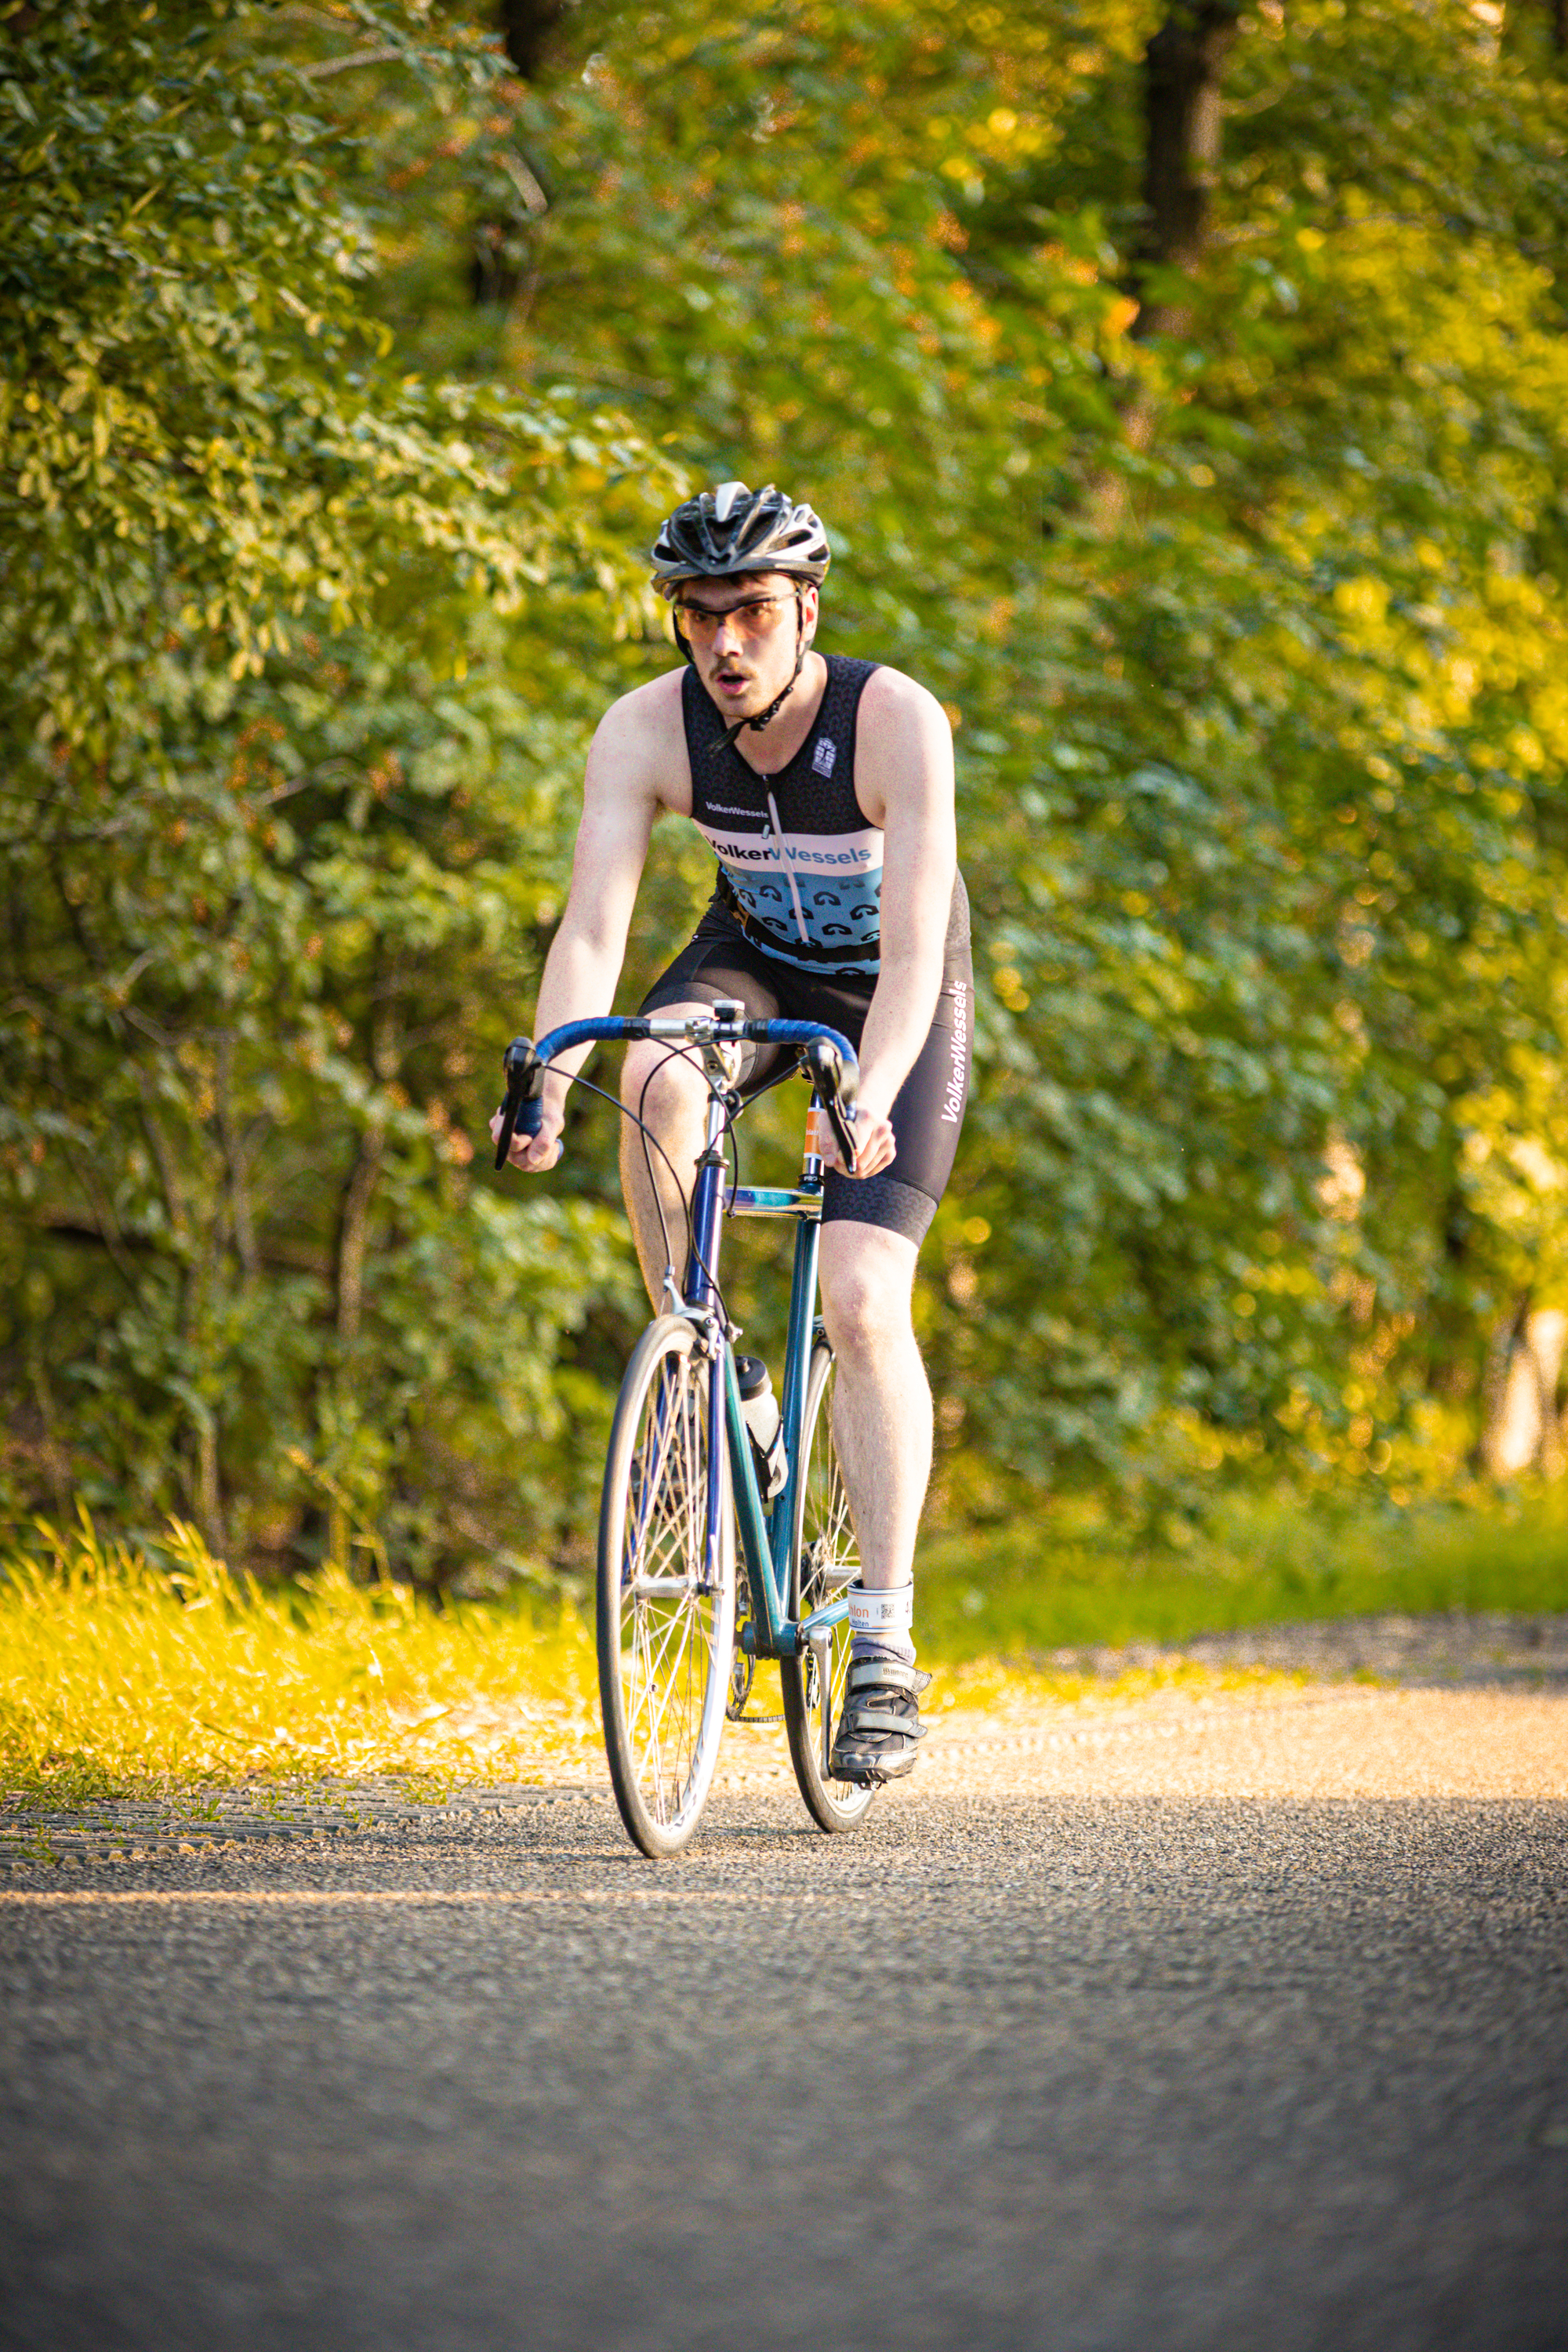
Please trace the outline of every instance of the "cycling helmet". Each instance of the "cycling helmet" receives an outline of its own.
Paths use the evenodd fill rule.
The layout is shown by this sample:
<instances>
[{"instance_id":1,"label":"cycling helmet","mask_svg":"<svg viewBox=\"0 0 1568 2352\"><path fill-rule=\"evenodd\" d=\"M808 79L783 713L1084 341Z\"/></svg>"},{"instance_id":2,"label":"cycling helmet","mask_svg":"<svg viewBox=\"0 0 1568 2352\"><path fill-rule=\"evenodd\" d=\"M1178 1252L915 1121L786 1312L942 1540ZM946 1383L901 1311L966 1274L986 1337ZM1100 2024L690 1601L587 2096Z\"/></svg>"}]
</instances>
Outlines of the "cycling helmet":
<instances>
[{"instance_id":1,"label":"cycling helmet","mask_svg":"<svg viewBox=\"0 0 1568 2352\"><path fill-rule=\"evenodd\" d=\"M817 584L824 579L830 562L830 548L822 524L809 505L796 504L771 484L753 493L742 483L730 480L683 503L665 521L652 553L654 584L668 599L681 582L702 577L722 578L761 571L782 572Z\"/></svg>"}]
</instances>

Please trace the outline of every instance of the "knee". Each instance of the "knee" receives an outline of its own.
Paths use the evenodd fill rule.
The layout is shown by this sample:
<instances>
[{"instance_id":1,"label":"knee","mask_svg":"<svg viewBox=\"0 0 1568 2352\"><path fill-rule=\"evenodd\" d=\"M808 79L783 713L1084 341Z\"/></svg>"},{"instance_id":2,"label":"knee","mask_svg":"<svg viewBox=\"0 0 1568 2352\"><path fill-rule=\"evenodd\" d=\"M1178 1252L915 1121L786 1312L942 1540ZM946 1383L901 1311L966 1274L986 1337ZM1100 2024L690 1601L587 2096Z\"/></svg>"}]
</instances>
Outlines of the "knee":
<instances>
[{"instance_id":1,"label":"knee","mask_svg":"<svg viewBox=\"0 0 1568 2352\"><path fill-rule=\"evenodd\" d=\"M911 1328L910 1307L907 1284L876 1266L852 1264L824 1274L822 1288L823 1313L828 1337L837 1355L850 1361L876 1360L908 1335Z\"/></svg>"},{"instance_id":2,"label":"knee","mask_svg":"<svg viewBox=\"0 0 1568 2352\"><path fill-rule=\"evenodd\" d=\"M672 1055L667 1047L651 1041L630 1045L624 1059L620 1097L626 1109L644 1118L649 1125L661 1131L700 1116L705 1091L702 1078L683 1057Z\"/></svg>"}]
</instances>

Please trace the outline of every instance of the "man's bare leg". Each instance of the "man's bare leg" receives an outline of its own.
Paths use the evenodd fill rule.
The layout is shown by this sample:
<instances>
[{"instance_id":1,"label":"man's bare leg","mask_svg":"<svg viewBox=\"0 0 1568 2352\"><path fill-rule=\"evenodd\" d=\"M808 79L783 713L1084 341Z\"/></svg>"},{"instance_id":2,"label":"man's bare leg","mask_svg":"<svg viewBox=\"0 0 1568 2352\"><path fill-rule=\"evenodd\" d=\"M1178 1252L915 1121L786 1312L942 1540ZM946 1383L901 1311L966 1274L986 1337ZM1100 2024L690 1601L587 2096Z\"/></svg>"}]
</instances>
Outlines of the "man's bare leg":
<instances>
[{"instance_id":1,"label":"man's bare leg","mask_svg":"<svg viewBox=\"0 0 1568 2352\"><path fill-rule=\"evenodd\" d=\"M658 1150L648 1144L629 1118L622 1121L620 1164L623 1191L645 1285L656 1310L661 1306L666 1266L672 1262L678 1284L684 1277L687 1245L687 1205L695 1180L695 1165L703 1149L708 1087L700 1071L660 1042L646 1041L628 1047L623 1068L620 1100L632 1114L639 1113L679 1173L679 1181ZM710 1005L695 1003L659 1008L661 1014L679 1017L710 1013ZM650 1158L655 1176L649 1183L648 1164Z\"/></svg>"},{"instance_id":2,"label":"man's bare leg","mask_svg":"<svg viewBox=\"0 0 1568 2352\"><path fill-rule=\"evenodd\" d=\"M932 1419L931 1392L912 1327L911 1296L918 1245L906 1237L875 1226L846 1222L826 1225L821 1237L821 1284L825 1323L837 1360L833 1424L858 1542L862 1583L870 1590L901 1586L912 1577L914 1548L931 1463Z\"/></svg>"}]
</instances>

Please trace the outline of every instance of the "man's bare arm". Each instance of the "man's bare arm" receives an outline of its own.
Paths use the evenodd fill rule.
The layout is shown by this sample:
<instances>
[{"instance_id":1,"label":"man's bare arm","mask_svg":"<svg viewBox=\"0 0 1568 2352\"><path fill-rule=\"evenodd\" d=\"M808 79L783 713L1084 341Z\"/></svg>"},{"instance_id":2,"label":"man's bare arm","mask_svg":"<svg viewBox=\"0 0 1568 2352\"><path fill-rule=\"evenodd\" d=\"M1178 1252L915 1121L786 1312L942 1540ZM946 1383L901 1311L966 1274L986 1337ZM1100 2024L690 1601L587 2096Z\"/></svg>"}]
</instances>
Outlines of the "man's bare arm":
<instances>
[{"instance_id":1,"label":"man's bare arm","mask_svg":"<svg viewBox=\"0 0 1568 2352\"><path fill-rule=\"evenodd\" d=\"M571 1020L596 1017L610 1011L625 955L632 912L661 797L664 716L656 698L666 683L660 679L614 704L595 732L586 765L583 814L577 833L568 901L545 964L535 1018L536 1037ZM586 1061L591 1046L561 1055L544 1082L542 1132L534 1139L514 1138L510 1164L530 1170L546 1170L558 1157L568 1079Z\"/></svg>"},{"instance_id":2,"label":"man's bare arm","mask_svg":"<svg viewBox=\"0 0 1568 2352\"><path fill-rule=\"evenodd\" d=\"M873 1175L894 1162L889 1115L895 1098L925 1043L939 999L956 861L953 762L950 725L940 703L921 687L894 670L879 670L868 684L862 702L862 735L855 781L862 810L885 834L880 910L880 971L861 1038L858 1173Z\"/></svg>"}]
</instances>

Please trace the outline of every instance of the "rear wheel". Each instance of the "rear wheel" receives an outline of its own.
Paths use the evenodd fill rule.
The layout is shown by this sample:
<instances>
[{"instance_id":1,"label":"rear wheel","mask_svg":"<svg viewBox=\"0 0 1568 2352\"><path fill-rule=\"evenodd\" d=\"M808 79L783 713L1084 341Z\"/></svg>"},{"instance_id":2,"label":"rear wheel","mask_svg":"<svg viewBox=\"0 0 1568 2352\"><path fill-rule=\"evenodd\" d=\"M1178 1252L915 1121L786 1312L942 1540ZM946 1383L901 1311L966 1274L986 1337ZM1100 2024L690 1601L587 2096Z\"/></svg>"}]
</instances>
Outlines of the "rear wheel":
<instances>
[{"instance_id":1,"label":"rear wheel","mask_svg":"<svg viewBox=\"0 0 1568 2352\"><path fill-rule=\"evenodd\" d=\"M711 1369L689 1320L668 1315L649 1326L628 1364L612 1427L600 1514L597 1594L598 1664L606 1749L616 1801L628 1832L643 1852L657 1859L685 1845L701 1815L717 1759L730 1685L735 1599L732 1519L726 1485L714 1554L709 1558L707 1531ZM720 1475L727 1480L721 1423Z\"/></svg>"},{"instance_id":2,"label":"rear wheel","mask_svg":"<svg viewBox=\"0 0 1568 2352\"><path fill-rule=\"evenodd\" d=\"M789 1612L797 1621L838 1596L859 1573L858 1551L830 1419L835 1368L831 1349L820 1338L814 1348L808 1377L804 1421L802 1474L798 1487L800 1513ZM780 1661L785 1725L792 1759L804 1800L816 1822L829 1834L853 1829L862 1821L875 1795L874 1788L833 1779L823 1759L839 1716L850 1659L851 1633L846 1620L833 1627L824 1671L822 1652Z\"/></svg>"}]
</instances>

